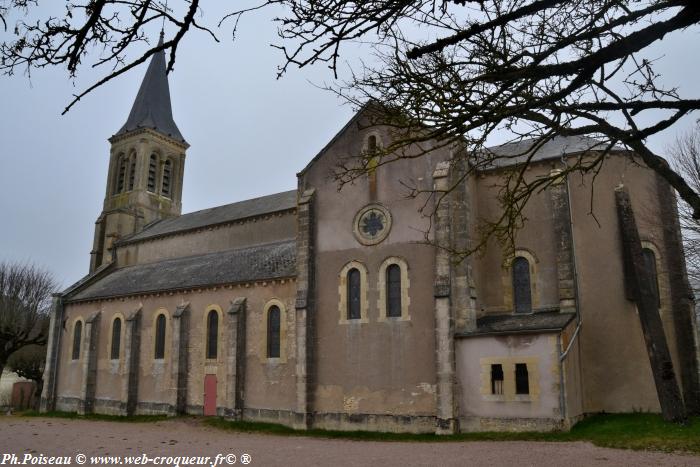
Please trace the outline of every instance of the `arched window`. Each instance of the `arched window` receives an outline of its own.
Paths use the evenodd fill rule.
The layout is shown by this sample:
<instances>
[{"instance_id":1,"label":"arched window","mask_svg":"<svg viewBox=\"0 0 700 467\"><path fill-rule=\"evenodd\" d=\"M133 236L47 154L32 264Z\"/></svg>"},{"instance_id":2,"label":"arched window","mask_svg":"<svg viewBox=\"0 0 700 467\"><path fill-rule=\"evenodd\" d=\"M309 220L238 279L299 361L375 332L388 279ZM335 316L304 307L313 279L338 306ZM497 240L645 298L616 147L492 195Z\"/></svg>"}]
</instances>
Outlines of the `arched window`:
<instances>
[{"instance_id":1,"label":"arched window","mask_svg":"<svg viewBox=\"0 0 700 467\"><path fill-rule=\"evenodd\" d=\"M132 154L130 161L129 173L128 190L130 191L134 189L135 178L136 166L136 155Z\"/></svg>"},{"instance_id":2,"label":"arched window","mask_svg":"<svg viewBox=\"0 0 700 467\"><path fill-rule=\"evenodd\" d=\"M151 192L156 192L156 187L157 165L157 157L155 153L150 156L149 163L147 188L147 190Z\"/></svg>"},{"instance_id":3,"label":"arched window","mask_svg":"<svg viewBox=\"0 0 700 467\"><path fill-rule=\"evenodd\" d=\"M280 358L281 314L280 308L278 306L274 305L268 309L267 330L267 358Z\"/></svg>"},{"instance_id":4,"label":"arched window","mask_svg":"<svg viewBox=\"0 0 700 467\"><path fill-rule=\"evenodd\" d=\"M369 135L367 141L367 149L369 153L371 153L376 152L377 148L377 137L374 135Z\"/></svg>"},{"instance_id":5,"label":"arched window","mask_svg":"<svg viewBox=\"0 0 700 467\"><path fill-rule=\"evenodd\" d=\"M120 350L121 328L121 319L118 317L114 319L112 326L112 334L111 347L110 358L114 360L119 358Z\"/></svg>"},{"instance_id":6,"label":"arched window","mask_svg":"<svg viewBox=\"0 0 700 467\"><path fill-rule=\"evenodd\" d=\"M171 192L171 181L172 167L172 163L168 158L164 164L163 168L162 189L162 195L170 198Z\"/></svg>"},{"instance_id":7,"label":"arched window","mask_svg":"<svg viewBox=\"0 0 700 467\"><path fill-rule=\"evenodd\" d=\"M651 280L651 291L656 301L658 306L660 306L660 297L659 290L657 269L656 264L656 258L654 252L649 248L642 248L642 254L644 263L644 267L650 276Z\"/></svg>"},{"instance_id":8,"label":"arched window","mask_svg":"<svg viewBox=\"0 0 700 467\"><path fill-rule=\"evenodd\" d=\"M218 314L216 310L210 310L207 316L207 335L206 358L209 359L217 359L218 343Z\"/></svg>"},{"instance_id":9,"label":"arched window","mask_svg":"<svg viewBox=\"0 0 700 467\"><path fill-rule=\"evenodd\" d=\"M165 347L166 323L166 318L164 314L160 314L156 320L155 340L155 344L154 359L164 359Z\"/></svg>"},{"instance_id":10,"label":"arched window","mask_svg":"<svg viewBox=\"0 0 700 467\"><path fill-rule=\"evenodd\" d=\"M530 268L529 261L523 257L516 257L513 262L512 267L513 296L514 308L516 313L528 313L532 312L532 298L531 287Z\"/></svg>"},{"instance_id":11,"label":"arched window","mask_svg":"<svg viewBox=\"0 0 700 467\"><path fill-rule=\"evenodd\" d=\"M347 320L356 319L361 319L361 278L360 271L356 268L351 268L347 274Z\"/></svg>"},{"instance_id":12,"label":"arched window","mask_svg":"<svg viewBox=\"0 0 700 467\"><path fill-rule=\"evenodd\" d=\"M74 326L73 340L72 357L73 360L78 360L80 357L81 343L82 325L82 321L77 321Z\"/></svg>"},{"instance_id":13,"label":"arched window","mask_svg":"<svg viewBox=\"0 0 700 467\"><path fill-rule=\"evenodd\" d=\"M399 265L395 264L390 264L386 270L386 309L387 317L401 317L402 313L401 294L402 296L401 275L401 269Z\"/></svg>"},{"instance_id":14,"label":"arched window","mask_svg":"<svg viewBox=\"0 0 700 467\"><path fill-rule=\"evenodd\" d=\"M124 190L127 164L126 158L122 155L120 155L118 160L117 167L117 178L114 193L116 194L120 193Z\"/></svg>"}]
</instances>

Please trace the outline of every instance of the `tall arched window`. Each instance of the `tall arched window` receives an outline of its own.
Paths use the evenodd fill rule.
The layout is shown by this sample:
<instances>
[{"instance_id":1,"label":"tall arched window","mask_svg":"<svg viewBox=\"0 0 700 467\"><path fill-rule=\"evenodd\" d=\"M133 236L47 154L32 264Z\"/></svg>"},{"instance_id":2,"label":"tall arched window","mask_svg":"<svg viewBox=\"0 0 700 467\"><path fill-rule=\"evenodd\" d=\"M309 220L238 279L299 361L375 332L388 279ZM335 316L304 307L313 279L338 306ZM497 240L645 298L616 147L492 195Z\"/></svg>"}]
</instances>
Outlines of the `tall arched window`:
<instances>
[{"instance_id":1,"label":"tall arched window","mask_svg":"<svg viewBox=\"0 0 700 467\"><path fill-rule=\"evenodd\" d=\"M280 358L281 314L280 308L278 306L274 305L268 309L267 330L267 358Z\"/></svg>"},{"instance_id":2,"label":"tall arched window","mask_svg":"<svg viewBox=\"0 0 700 467\"><path fill-rule=\"evenodd\" d=\"M207 316L207 335L206 358L209 359L217 359L218 343L218 314L216 310L210 310Z\"/></svg>"},{"instance_id":3,"label":"tall arched window","mask_svg":"<svg viewBox=\"0 0 700 467\"><path fill-rule=\"evenodd\" d=\"M157 162L157 157L155 153L150 156L149 163L147 188L147 190L156 193Z\"/></svg>"},{"instance_id":4,"label":"tall arched window","mask_svg":"<svg viewBox=\"0 0 700 467\"><path fill-rule=\"evenodd\" d=\"M166 318L164 314L160 314L156 320L155 340L155 344L154 359L164 359L165 347L166 323Z\"/></svg>"},{"instance_id":5,"label":"tall arched window","mask_svg":"<svg viewBox=\"0 0 700 467\"><path fill-rule=\"evenodd\" d=\"M162 195L170 198L171 192L171 183L172 167L172 163L170 159L167 159L164 164L163 168L162 189Z\"/></svg>"},{"instance_id":6,"label":"tall arched window","mask_svg":"<svg viewBox=\"0 0 700 467\"><path fill-rule=\"evenodd\" d=\"M119 359L120 351L121 327L121 319L118 317L114 319L112 326L112 336L111 345L110 358L114 360Z\"/></svg>"},{"instance_id":7,"label":"tall arched window","mask_svg":"<svg viewBox=\"0 0 700 467\"><path fill-rule=\"evenodd\" d=\"M114 193L116 194L120 193L124 190L126 173L127 167L127 163L126 159L124 155L120 155L118 160L117 173L117 178L115 186L115 190Z\"/></svg>"},{"instance_id":8,"label":"tall arched window","mask_svg":"<svg viewBox=\"0 0 700 467\"><path fill-rule=\"evenodd\" d=\"M523 257L516 257L513 262L512 266L513 298L515 313L528 313L532 312L532 298L531 287L530 268L529 261Z\"/></svg>"},{"instance_id":9,"label":"tall arched window","mask_svg":"<svg viewBox=\"0 0 700 467\"><path fill-rule=\"evenodd\" d=\"M401 317L402 313L401 294L402 296L401 275L401 269L399 265L395 264L390 264L386 270L386 301L387 299L386 308L387 317Z\"/></svg>"},{"instance_id":10,"label":"tall arched window","mask_svg":"<svg viewBox=\"0 0 700 467\"><path fill-rule=\"evenodd\" d=\"M651 289L653 296L654 296L658 306L660 306L660 297L659 290L657 269L656 264L656 258L654 252L649 248L642 248L642 254L644 262L644 266L651 278Z\"/></svg>"},{"instance_id":11,"label":"tall arched window","mask_svg":"<svg viewBox=\"0 0 700 467\"><path fill-rule=\"evenodd\" d=\"M81 344L82 330L82 321L77 321L74 326L73 338L72 359L77 361L80 357Z\"/></svg>"},{"instance_id":12,"label":"tall arched window","mask_svg":"<svg viewBox=\"0 0 700 467\"><path fill-rule=\"evenodd\" d=\"M361 278L360 271L356 268L351 268L347 274L347 320L356 319L361 319Z\"/></svg>"},{"instance_id":13,"label":"tall arched window","mask_svg":"<svg viewBox=\"0 0 700 467\"><path fill-rule=\"evenodd\" d=\"M132 154L130 158L129 176L128 185L128 190L130 191L134 189L135 178L136 166L136 155Z\"/></svg>"}]
</instances>

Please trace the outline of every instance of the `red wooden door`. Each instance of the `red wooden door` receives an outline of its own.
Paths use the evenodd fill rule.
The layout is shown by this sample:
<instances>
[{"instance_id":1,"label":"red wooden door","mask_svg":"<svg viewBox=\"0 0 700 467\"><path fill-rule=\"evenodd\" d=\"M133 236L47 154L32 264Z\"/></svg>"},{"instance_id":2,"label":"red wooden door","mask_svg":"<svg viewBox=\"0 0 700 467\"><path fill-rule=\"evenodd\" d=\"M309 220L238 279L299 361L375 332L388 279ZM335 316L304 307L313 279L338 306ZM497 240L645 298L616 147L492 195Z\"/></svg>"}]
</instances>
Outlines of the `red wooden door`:
<instances>
[{"instance_id":1,"label":"red wooden door","mask_svg":"<svg viewBox=\"0 0 700 467\"><path fill-rule=\"evenodd\" d=\"M217 395L216 391L217 385L217 380L216 375L210 374L206 374L204 381L204 416L216 416L216 405Z\"/></svg>"}]
</instances>

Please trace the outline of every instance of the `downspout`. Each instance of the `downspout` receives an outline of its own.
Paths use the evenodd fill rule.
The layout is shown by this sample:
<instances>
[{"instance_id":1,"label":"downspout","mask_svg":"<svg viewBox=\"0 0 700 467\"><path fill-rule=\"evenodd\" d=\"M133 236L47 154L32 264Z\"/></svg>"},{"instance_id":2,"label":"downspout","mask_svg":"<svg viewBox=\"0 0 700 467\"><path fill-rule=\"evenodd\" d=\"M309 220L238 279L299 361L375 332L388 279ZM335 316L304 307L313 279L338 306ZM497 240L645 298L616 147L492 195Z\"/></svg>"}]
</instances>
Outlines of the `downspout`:
<instances>
[{"instance_id":1,"label":"downspout","mask_svg":"<svg viewBox=\"0 0 700 467\"><path fill-rule=\"evenodd\" d=\"M582 325L582 319L580 311L580 303L578 279L578 271L576 257L575 239L574 232L571 193L568 175L565 179L567 195L567 205L570 228L571 248L571 256L573 272L573 281L575 305L575 310L577 326L567 347L559 356L560 384L560 399L562 420L566 420L567 405L566 402L566 384L564 375L565 365L565 360L567 356L578 336ZM557 340L558 352L561 352L561 334L559 334ZM564 167L569 168L564 155L562 155L561 162Z\"/></svg>"}]
</instances>

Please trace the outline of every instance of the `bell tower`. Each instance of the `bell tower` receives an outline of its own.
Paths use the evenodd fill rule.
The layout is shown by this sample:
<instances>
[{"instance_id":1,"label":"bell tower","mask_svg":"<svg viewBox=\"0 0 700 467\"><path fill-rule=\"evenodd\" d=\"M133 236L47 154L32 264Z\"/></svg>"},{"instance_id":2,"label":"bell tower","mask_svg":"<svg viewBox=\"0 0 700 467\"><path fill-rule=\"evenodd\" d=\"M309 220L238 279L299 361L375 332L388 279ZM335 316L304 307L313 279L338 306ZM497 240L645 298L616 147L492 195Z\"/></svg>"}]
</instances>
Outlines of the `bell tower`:
<instances>
[{"instance_id":1,"label":"bell tower","mask_svg":"<svg viewBox=\"0 0 700 467\"><path fill-rule=\"evenodd\" d=\"M112 260L112 245L120 239L140 231L146 225L157 220L180 215L183 177L186 151L189 146L173 120L164 51L158 51L152 58L126 122L109 140L111 144L110 158L103 210L96 222L94 241L91 253L90 272ZM159 45L163 44L163 33L161 33Z\"/></svg>"}]
</instances>

